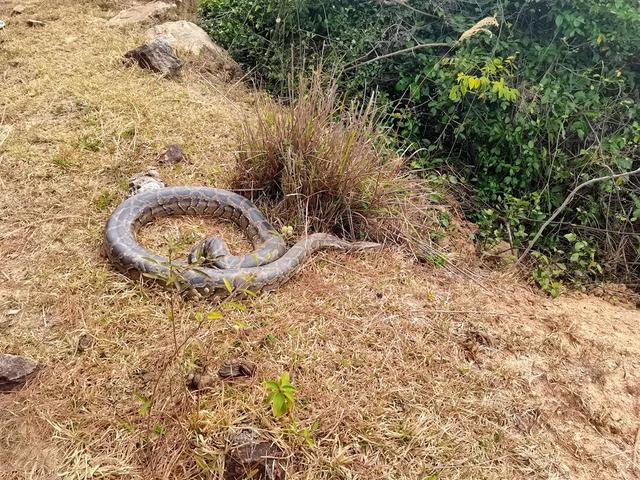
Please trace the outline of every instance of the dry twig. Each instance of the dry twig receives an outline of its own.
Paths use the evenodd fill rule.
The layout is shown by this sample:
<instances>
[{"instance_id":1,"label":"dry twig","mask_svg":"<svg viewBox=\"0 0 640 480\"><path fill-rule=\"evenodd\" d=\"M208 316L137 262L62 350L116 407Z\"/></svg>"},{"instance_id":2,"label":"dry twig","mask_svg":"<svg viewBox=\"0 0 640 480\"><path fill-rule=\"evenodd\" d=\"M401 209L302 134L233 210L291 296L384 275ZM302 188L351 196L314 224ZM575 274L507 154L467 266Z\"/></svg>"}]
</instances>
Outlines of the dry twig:
<instances>
[{"instance_id":1,"label":"dry twig","mask_svg":"<svg viewBox=\"0 0 640 480\"><path fill-rule=\"evenodd\" d=\"M432 43L425 43L417 45L374 57L366 61L348 66L344 69L344 73L371 63L384 59L428 48L448 48L453 49L458 47L463 41L476 35L481 32L485 32L491 35L491 31L486 28L490 26L498 26L498 23L495 17L486 17L478 22L473 26L461 34L457 41L450 43L440 43L436 42ZM402 4L406 6L403 2Z\"/></svg>"}]
</instances>

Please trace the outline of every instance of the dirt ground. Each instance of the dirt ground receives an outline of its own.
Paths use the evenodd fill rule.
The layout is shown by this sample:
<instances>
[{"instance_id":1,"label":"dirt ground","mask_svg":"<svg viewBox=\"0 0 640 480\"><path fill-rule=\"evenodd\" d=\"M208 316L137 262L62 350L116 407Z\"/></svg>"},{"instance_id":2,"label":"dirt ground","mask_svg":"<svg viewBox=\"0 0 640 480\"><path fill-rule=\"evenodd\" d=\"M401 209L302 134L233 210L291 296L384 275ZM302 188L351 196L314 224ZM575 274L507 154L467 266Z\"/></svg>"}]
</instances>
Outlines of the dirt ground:
<instances>
[{"instance_id":1,"label":"dirt ground","mask_svg":"<svg viewBox=\"0 0 640 480\"><path fill-rule=\"evenodd\" d=\"M174 321L169 320L170 295L157 288L141 286L114 272L102 254L103 228L110 212L126 196L127 178L148 166L167 143L180 143L189 155L189 163L159 168L169 184L225 186L226 173L233 166L236 135L243 119L255 114L257 94L241 84L226 84L191 67L177 80L166 80L120 62L123 53L141 43L142 28L110 29L105 22L119 10L115 2L62 0L21 2L28 8L22 15L10 15L15 2L0 0L0 17L8 22L0 37L0 351L31 357L44 367L21 391L0 396L0 479L180 478L222 478L229 433L248 424L279 444L287 458L288 479L550 479L639 478L640 466L640 315L633 295L610 286L592 294L568 293L552 301L510 271L492 269L464 253L455 258L458 269L419 265L394 249L357 254L321 253L279 291L245 302L247 310L224 310L222 318L201 322L198 316L219 308L204 301L175 299ZM215 372L226 359L249 358L259 366L253 379L217 383L199 393L186 389L185 376L197 366ZM272 379L287 370L298 392L293 414L275 420L265 403L264 380ZM189 242L211 226L195 221L155 225L144 232L148 243L162 249L161 236ZM28 27L29 17L45 21L44 27Z\"/></svg>"}]
</instances>

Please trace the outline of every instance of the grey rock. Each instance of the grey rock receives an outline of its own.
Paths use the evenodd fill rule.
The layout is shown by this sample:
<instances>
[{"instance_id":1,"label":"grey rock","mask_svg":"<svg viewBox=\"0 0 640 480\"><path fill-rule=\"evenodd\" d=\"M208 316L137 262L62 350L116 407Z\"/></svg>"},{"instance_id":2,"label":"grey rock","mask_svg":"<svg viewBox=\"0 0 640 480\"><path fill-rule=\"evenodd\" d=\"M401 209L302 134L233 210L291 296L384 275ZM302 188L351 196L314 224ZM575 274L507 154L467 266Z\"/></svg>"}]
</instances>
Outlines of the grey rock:
<instances>
[{"instance_id":1,"label":"grey rock","mask_svg":"<svg viewBox=\"0 0 640 480\"><path fill-rule=\"evenodd\" d=\"M26 358L15 355L5 353L0 355L0 391L10 391L20 386L32 375L38 370L38 364Z\"/></svg>"},{"instance_id":2,"label":"grey rock","mask_svg":"<svg viewBox=\"0 0 640 480\"><path fill-rule=\"evenodd\" d=\"M245 427L229 435L229 450L225 457L224 480L241 480L247 478L251 478L255 480L285 480L284 464L285 460L284 452L274 443L263 438L257 430L249 427Z\"/></svg>"},{"instance_id":3,"label":"grey rock","mask_svg":"<svg viewBox=\"0 0 640 480\"><path fill-rule=\"evenodd\" d=\"M172 77L177 75L185 63L175 55L171 46L164 39L158 39L125 53L124 57L127 62L136 61L141 68L146 68L161 74L166 77Z\"/></svg>"},{"instance_id":4,"label":"grey rock","mask_svg":"<svg viewBox=\"0 0 640 480\"><path fill-rule=\"evenodd\" d=\"M171 144L166 146L165 150L157 157L156 162L163 164L174 164L182 162L187 161L187 157L180 146L176 144Z\"/></svg>"},{"instance_id":5,"label":"grey rock","mask_svg":"<svg viewBox=\"0 0 640 480\"><path fill-rule=\"evenodd\" d=\"M161 1L152 2L134 6L128 9L122 11L112 18L106 23L110 26L123 26L137 24L147 24L162 20L172 11L177 8L175 4Z\"/></svg>"},{"instance_id":6,"label":"grey rock","mask_svg":"<svg viewBox=\"0 0 640 480\"><path fill-rule=\"evenodd\" d=\"M145 40L150 41L160 38L164 40L172 46L178 54L187 56L200 63L207 70L228 80L242 77L242 71L240 67L224 49L213 42L205 31L196 24L183 20L179 21L168 22L152 27L145 32Z\"/></svg>"}]
</instances>

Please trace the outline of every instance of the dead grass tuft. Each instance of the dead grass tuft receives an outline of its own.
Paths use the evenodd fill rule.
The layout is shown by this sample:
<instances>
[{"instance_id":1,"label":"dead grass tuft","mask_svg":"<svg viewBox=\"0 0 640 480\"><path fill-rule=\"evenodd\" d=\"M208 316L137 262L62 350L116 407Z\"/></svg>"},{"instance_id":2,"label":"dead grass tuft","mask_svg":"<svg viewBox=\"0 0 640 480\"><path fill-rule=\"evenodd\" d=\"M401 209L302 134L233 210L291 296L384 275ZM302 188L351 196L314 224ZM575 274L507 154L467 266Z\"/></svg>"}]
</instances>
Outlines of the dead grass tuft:
<instances>
[{"instance_id":1,"label":"dead grass tuft","mask_svg":"<svg viewBox=\"0 0 640 480\"><path fill-rule=\"evenodd\" d=\"M405 171L403 158L383 147L386 139L373 97L366 104L346 106L335 82L326 84L319 69L309 78L300 78L291 89L286 105L280 106L270 102L263 105L257 121L247 121L244 126L236 176L232 183L237 189L249 191L264 201L275 218L284 224L312 231L328 231L350 239L366 239L409 246L416 253L432 243L430 235L441 229L436 219L437 209L434 200L442 197L434 188Z\"/></svg>"}]
</instances>

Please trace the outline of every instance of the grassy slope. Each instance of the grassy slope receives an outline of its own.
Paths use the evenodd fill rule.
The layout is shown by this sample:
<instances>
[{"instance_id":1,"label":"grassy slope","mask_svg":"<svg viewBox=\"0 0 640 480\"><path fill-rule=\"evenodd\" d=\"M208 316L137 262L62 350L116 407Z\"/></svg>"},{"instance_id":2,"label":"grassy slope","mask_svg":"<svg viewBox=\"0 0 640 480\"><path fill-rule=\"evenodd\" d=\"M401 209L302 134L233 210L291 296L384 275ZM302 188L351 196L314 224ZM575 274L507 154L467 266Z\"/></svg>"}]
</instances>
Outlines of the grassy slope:
<instances>
[{"instance_id":1,"label":"grassy slope","mask_svg":"<svg viewBox=\"0 0 640 480\"><path fill-rule=\"evenodd\" d=\"M109 30L104 20L116 12L96 2L32 2L30 14L12 20L0 39L0 350L31 356L46 365L44 372L19 393L0 396L0 478L163 478L197 478L205 462L213 472L221 470L228 429L251 423L277 439L291 458L291 478L633 478L634 443L640 416L635 397L640 393L638 311L628 304L615 306L599 298L570 296L551 302L504 273L474 271L479 283L460 273L417 266L394 251L364 255L323 254L278 292L251 302L248 312L229 312L225 318L205 325L193 335L195 312L213 309L208 303L178 302L174 330L165 313L169 297L158 290L143 288L114 273L101 255L102 228L111 209L125 196L127 178L150 164L165 143L182 143L192 163L160 172L172 184L225 185L225 171L232 165L235 133L243 116L251 114L255 94L189 72L179 81L166 81L120 63L121 54L140 43L140 30ZM245 382L218 384L199 397L185 390L183 378L196 362L216 369L223 360L242 355L258 363L257 377ZM307 447L290 420L274 421L265 407L261 381L288 369L301 397L294 416L299 429L314 426L315 446ZM206 227L197 222L165 225L163 232L187 238ZM150 396L155 389L156 403L150 416L141 416L139 395ZM48 20L45 28L29 28L22 22L28 15ZM92 347L80 352L76 342L85 333L95 338ZM12 3L0 1L0 18L8 18ZM174 341L186 346L175 353Z\"/></svg>"}]
</instances>

